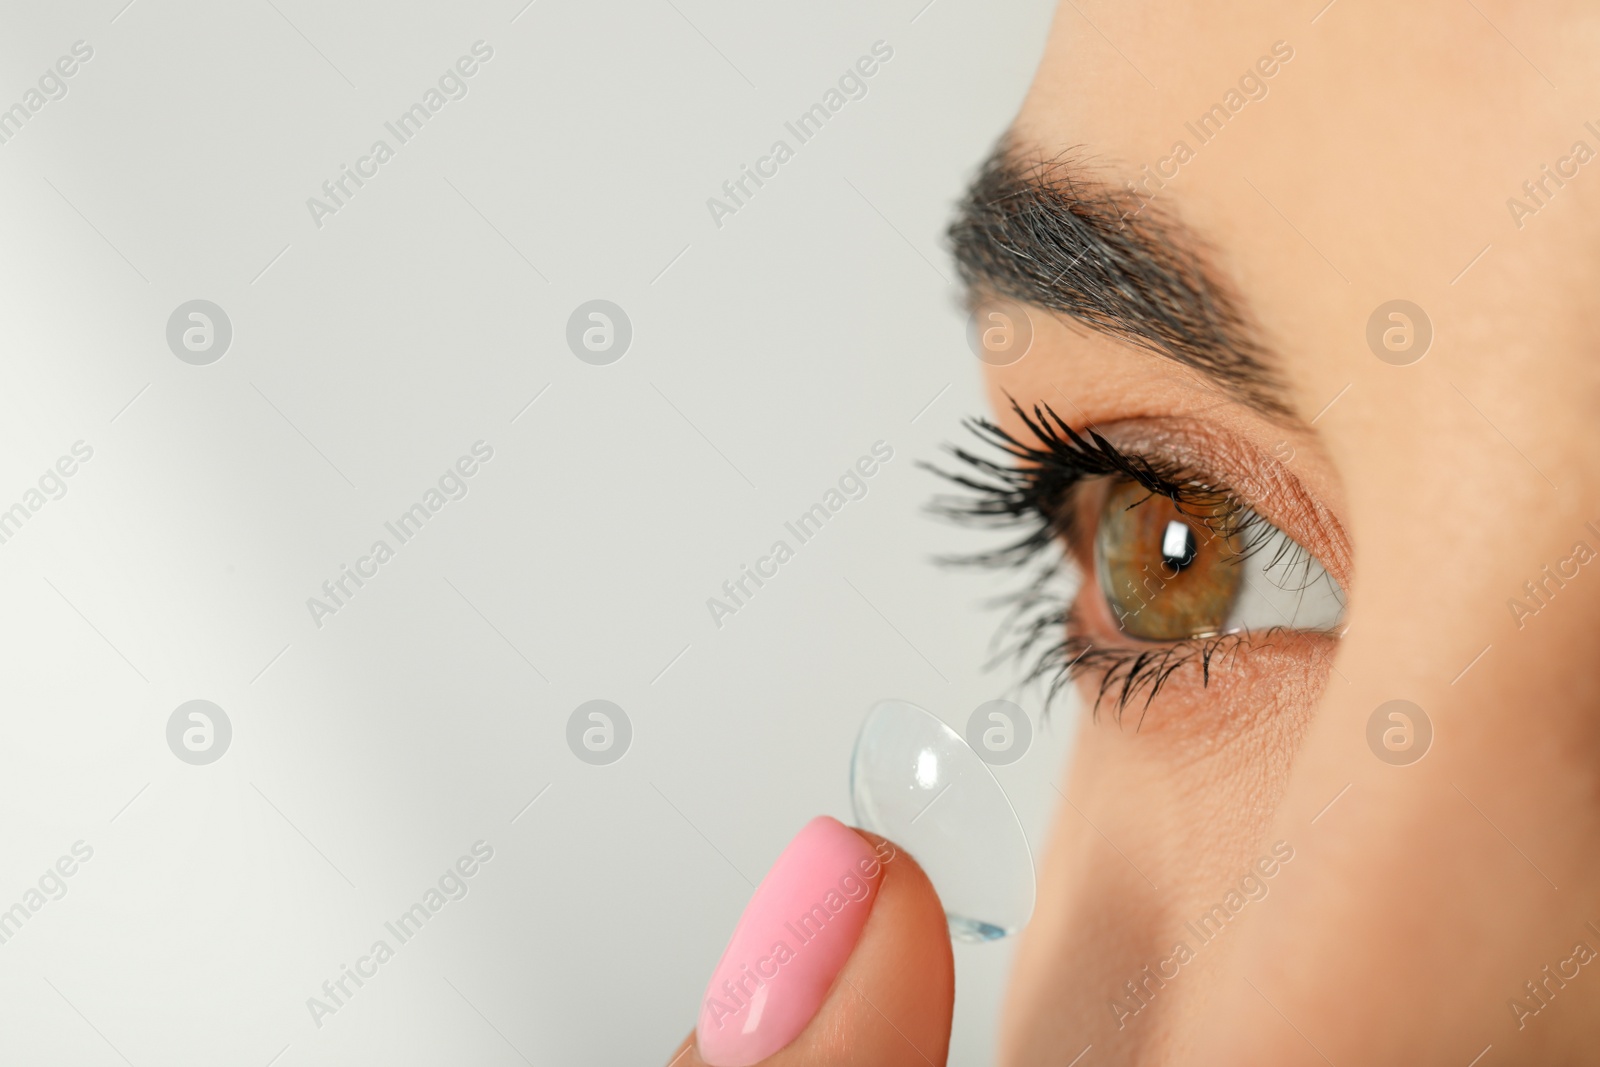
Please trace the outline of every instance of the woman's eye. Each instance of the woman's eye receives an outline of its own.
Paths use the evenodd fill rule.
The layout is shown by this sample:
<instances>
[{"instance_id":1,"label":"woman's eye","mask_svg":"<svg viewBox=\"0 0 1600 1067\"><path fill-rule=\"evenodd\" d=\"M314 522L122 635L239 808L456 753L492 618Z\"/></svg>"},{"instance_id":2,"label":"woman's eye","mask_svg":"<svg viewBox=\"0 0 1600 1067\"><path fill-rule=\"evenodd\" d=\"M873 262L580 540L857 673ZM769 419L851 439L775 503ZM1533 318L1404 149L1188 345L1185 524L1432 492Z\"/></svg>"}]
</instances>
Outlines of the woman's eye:
<instances>
[{"instance_id":1,"label":"woman's eye","mask_svg":"<svg viewBox=\"0 0 1600 1067\"><path fill-rule=\"evenodd\" d=\"M1220 504L1211 511L1188 504L1181 510L1175 502L1131 481L1118 481L1107 490L1094 537L1095 569L1099 586L1113 617L1128 635L1150 641L1175 641L1277 627L1332 631L1341 624L1345 593L1315 558L1281 531L1254 515L1227 514Z\"/></svg>"}]
</instances>

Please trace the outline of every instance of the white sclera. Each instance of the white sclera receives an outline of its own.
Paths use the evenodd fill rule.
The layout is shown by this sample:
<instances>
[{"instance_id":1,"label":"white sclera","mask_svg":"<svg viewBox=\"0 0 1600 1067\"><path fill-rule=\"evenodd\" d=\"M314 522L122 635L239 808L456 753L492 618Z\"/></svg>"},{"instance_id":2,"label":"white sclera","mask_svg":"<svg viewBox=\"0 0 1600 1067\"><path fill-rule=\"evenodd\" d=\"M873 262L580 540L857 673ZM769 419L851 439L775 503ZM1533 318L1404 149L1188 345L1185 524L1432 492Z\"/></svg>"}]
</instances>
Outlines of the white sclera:
<instances>
[{"instance_id":1,"label":"white sclera","mask_svg":"<svg viewBox=\"0 0 1600 1067\"><path fill-rule=\"evenodd\" d=\"M1225 632L1244 630L1263 630L1280 626L1292 629L1334 631L1342 625L1345 605L1345 592L1320 563L1280 530L1272 528L1270 532L1241 564L1243 570L1241 587L1224 628Z\"/></svg>"},{"instance_id":2,"label":"white sclera","mask_svg":"<svg viewBox=\"0 0 1600 1067\"><path fill-rule=\"evenodd\" d=\"M905 701L891 700L876 703L863 722L851 760L851 794L856 823L907 850L928 875L943 904L954 939L987 942L1018 932L1031 916L1035 901L1035 873L1031 852L1016 813L990 769L957 732L930 713Z\"/></svg>"}]
</instances>

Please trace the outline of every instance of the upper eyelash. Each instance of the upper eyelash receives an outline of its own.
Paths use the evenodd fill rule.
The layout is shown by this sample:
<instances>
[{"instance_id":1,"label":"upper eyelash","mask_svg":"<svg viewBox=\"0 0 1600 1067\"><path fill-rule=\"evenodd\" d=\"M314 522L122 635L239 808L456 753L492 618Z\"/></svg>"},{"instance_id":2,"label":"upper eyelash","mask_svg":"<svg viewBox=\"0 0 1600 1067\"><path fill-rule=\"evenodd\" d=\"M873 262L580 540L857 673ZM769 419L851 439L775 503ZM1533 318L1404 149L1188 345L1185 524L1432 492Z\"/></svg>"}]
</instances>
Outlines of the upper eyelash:
<instances>
[{"instance_id":1,"label":"upper eyelash","mask_svg":"<svg viewBox=\"0 0 1600 1067\"><path fill-rule=\"evenodd\" d=\"M984 444L998 449L1013 462L998 462L956 445L947 451L973 473L953 473L925 463L926 469L971 492L971 496L935 498L931 510L945 518L988 527L1024 525L1023 537L999 549L952 558L949 562L990 566L1019 566L1032 559L1060 538L1070 543L1077 532L1075 512L1062 506L1076 486L1095 477L1120 476L1172 501L1179 511L1205 524L1218 536L1239 536L1263 524L1229 492L1211 484L1207 476L1174 462L1124 452L1091 427L1080 434L1046 404L1036 404L1030 413L1012 399L1012 409L1038 443L1025 442L988 419L974 418L963 423ZM1258 538L1246 536L1246 549L1252 551Z\"/></svg>"},{"instance_id":2,"label":"upper eyelash","mask_svg":"<svg viewBox=\"0 0 1600 1067\"><path fill-rule=\"evenodd\" d=\"M1093 478L1112 476L1128 479L1173 502L1174 506L1221 536L1237 536L1241 547L1234 560L1241 560L1269 542L1275 529L1212 478L1172 461L1124 452L1091 427L1079 433L1044 403L1025 411L1013 398L1011 407L1034 440L1024 440L985 418L968 419L965 424L983 444L1001 452L1006 461L992 459L956 445L947 450L967 471L954 473L928 463L921 466L967 491L961 496L936 496L930 510L943 517L988 528L1022 526L1022 536L1000 548L943 558L941 562L997 568L1025 568L1047 554L1051 558L1024 587L999 600L1013 607L996 634L994 662L1031 659L1023 683L1047 678L1046 706L1085 669L1101 672L1093 714L1108 697L1114 700L1116 720L1142 692L1146 709L1174 671L1197 661L1208 685L1212 660L1235 651L1246 634L1236 633L1152 645L1147 648L1097 648L1089 639L1068 631L1075 604L1049 589L1061 570L1060 545L1076 543L1079 510L1069 506L1074 489ZM1273 565L1283 562L1283 553L1306 550L1291 542L1280 548ZM1275 627L1249 636L1256 641L1280 628Z\"/></svg>"}]
</instances>

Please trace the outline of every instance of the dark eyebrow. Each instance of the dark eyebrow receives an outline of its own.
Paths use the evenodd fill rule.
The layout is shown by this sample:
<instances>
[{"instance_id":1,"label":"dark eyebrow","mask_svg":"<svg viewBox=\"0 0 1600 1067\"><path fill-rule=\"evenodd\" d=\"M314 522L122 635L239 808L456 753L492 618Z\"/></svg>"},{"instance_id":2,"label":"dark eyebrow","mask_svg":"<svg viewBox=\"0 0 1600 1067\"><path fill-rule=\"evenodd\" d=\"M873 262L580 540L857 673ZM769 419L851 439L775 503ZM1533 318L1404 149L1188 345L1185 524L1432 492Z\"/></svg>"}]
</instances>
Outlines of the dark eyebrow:
<instances>
[{"instance_id":1,"label":"dark eyebrow","mask_svg":"<svg viewBox=\"0 0 1600 1067\"><path fill-rule=\"evenodd\" d=\"M988 296L1006 297L1064 314L1086 326L1203 372L1234 396L1275 420L1294 419L1273 358L1227 285L1207 260L1207 246L1157 203L1101 181L1071 154L1029 162L1008 139L1003 139L971 185L948 232L958 269L974 303Z\"/></svg>"}]
</instances>

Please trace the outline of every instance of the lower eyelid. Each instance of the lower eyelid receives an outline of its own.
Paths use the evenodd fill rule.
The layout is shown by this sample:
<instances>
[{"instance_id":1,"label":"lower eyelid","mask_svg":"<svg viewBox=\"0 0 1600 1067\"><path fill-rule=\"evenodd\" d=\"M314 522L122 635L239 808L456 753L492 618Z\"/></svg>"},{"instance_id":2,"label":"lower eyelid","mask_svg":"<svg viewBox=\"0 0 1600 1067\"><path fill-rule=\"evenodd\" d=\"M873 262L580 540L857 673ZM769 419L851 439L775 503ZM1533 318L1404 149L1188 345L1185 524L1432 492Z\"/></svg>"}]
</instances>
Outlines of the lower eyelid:
<instances>
[{"instance_id":1,"label":"lower eyelid","mask_svg":"<svg viewBox=\"0 0 1600 1067\"><path fill-rule=\"evenodd\" d=\"M1184 682L1186 671L1193 674L1196 684L1207 684L1233 652L1252 639L1248 634L1225 634L1176 642L1140 642L1135 646L1114 641L1096 642L1083 619L1084 602L1078 601L1066 613L1066 655L1063 660L1065 681L1086 685L1093 715L1107 709L1118 723L1131 705L1139 711L1138 725L1172 686Z\"/></svg>"},{"instance_id":2,"label":"lower eyelid","mask_svg":"<svg viewBox=\"0 0 1600 1067\"><path fill-rule=\"evenodd\" d=\"M1095 719L1103 712L1117 724L1139 733L1191 737L1203 745L1197 752L1211 752L1231 732L1281 715L1287 706L1281 696L1294 693L1299 704L1327 682L1337 637L1319 631L1279 631L1231 634L1184 643L1156 662L1163 675L1156 679L1148 666L1129 688L1125 681L1137 657L1124 650L1110 657L1085 656L1073 673L1080 693ZM1150 692L1158 680L1159 691Z\"/></svg>"}]
</instances>

